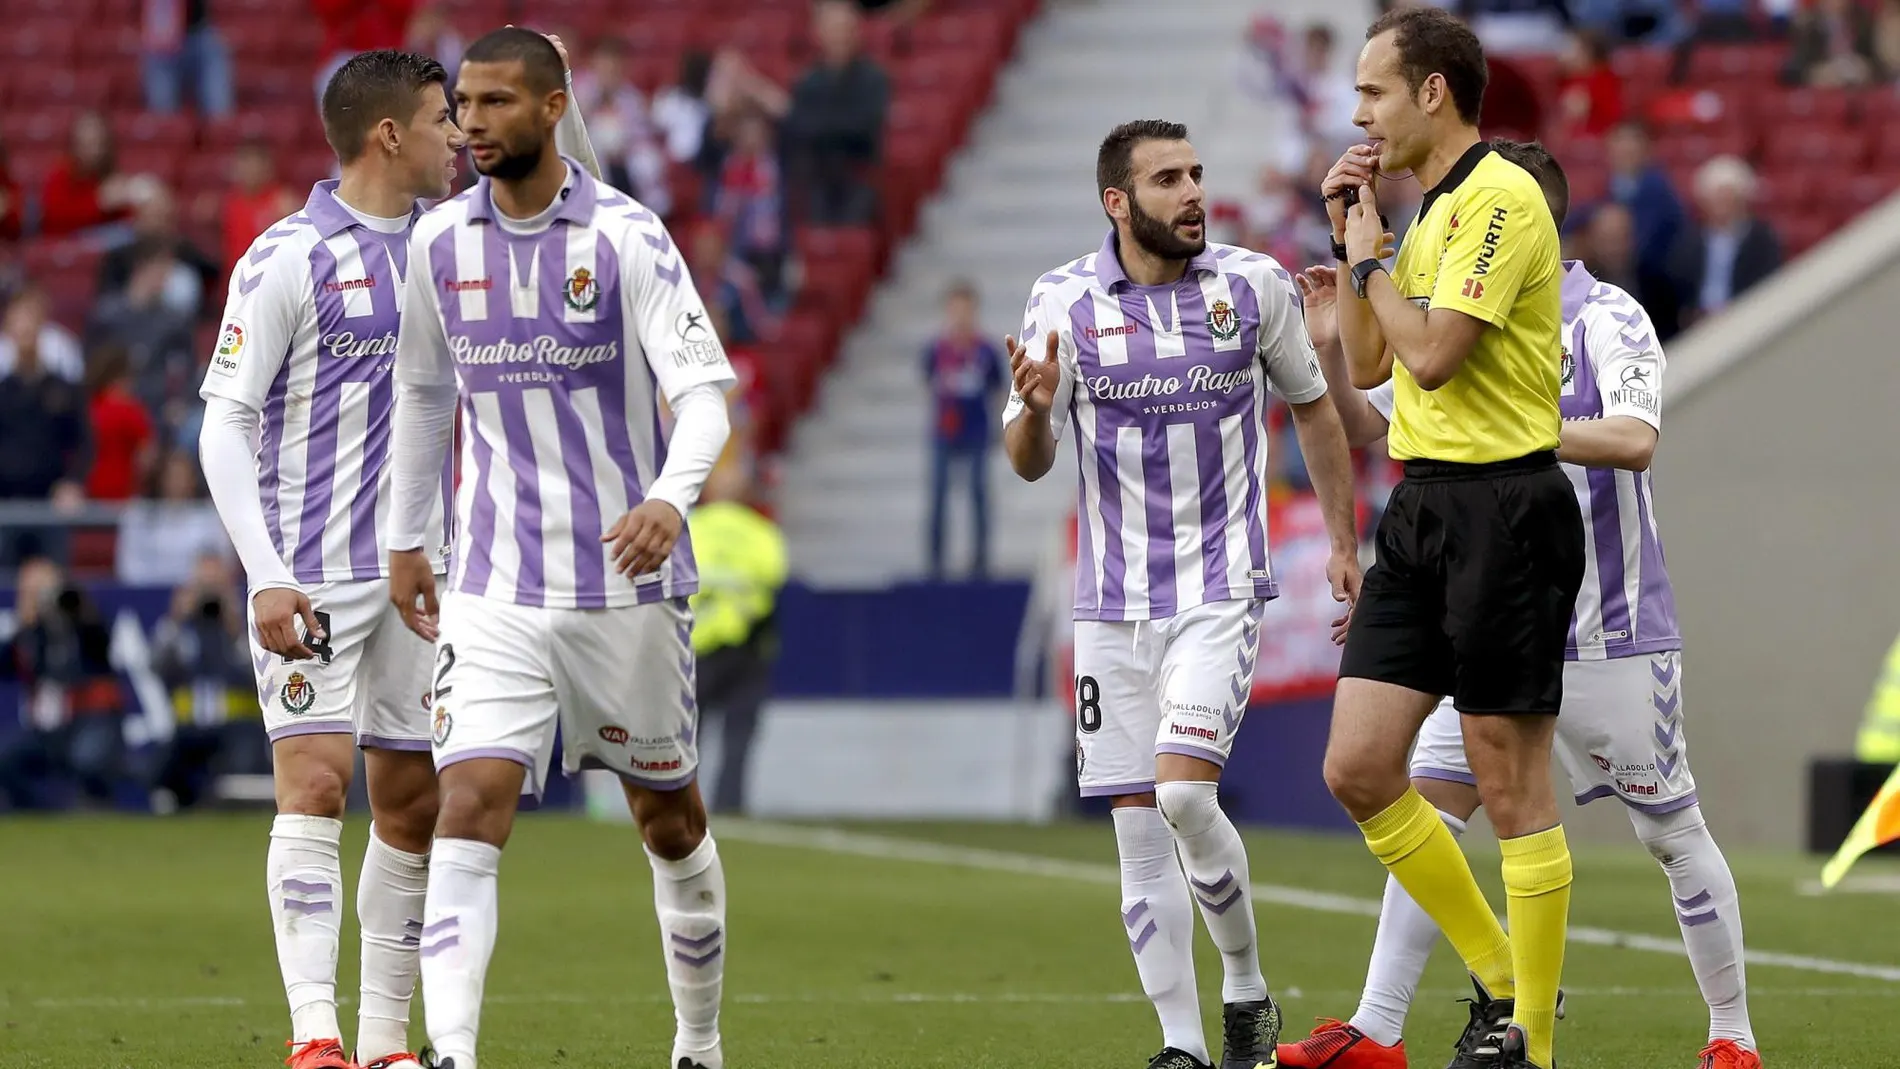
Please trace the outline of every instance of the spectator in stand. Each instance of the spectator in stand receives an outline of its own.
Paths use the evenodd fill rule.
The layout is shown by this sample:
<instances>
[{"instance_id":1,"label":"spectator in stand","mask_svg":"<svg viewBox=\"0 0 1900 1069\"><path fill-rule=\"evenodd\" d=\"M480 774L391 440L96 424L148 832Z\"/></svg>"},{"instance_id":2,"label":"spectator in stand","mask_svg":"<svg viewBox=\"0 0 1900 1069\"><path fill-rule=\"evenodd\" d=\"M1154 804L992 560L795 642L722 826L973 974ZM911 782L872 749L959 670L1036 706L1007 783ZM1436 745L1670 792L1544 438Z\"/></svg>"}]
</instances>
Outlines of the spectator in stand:
<instances>
[{"instance_id":1,"label":"spectator in stand","mask_svg":"<svg viewBox=\"0 0 1900 1069\"><path fill-rule=\"evenodd\" d=\"M1883 0L1875 16L1874 29L1874 48L1876 60L1890 79L1900 74L1900 0ZM4 180L3 167L0 167L0 180Z\"/></svg>"},{"instance_id":2,"label":"spectator in stand","mask_svg":"<svg viewBox=\"0 0 1900 1069\"><path fill-rule=\"evenodd\" d=\"M191 84L198 112L206 117L221 118L233 112L232 67L228 48L207 14L208 0L143 0L143 78L147 110L169 115L179 110L187 83Z\"/></svg>"},{"instance_id":3,"label":"spectator in stand","mask_svg":"<svg viewBox=\"0 0 1900 1069\"><path fill-rule=\"evenodd\" d=\"M1684 220L1684 209L1665 171L1652 157L1650 136L1646 127L1637 121L1627 120L1612 129L1605 143L1610 173L1610 199L1628 209L1634 219L1639 270L1659 274L1667 273L1669 260Z\"/></svg>"},{"instance_id":4,"label":"spectator in stand","mask_svg":"<svg viewBox=\"0 0 1900 1069\"><path fill-rule=\"evenodd\" d=\"M118 172L114 141L106 120L98 111L83 111L75 119L70 133L69 154L57 163L45 179L40 198L40 233L47 236L61 236L128 218L141 191L141 183Z\"/></svg>"},{"instance_id":5,"label":"spectator in stand","mask_svg":"<svg viewBox=\"0 0 1900 1069\"><path fill-rule=\"evenodd\" d=\"M120 517L116 571L120 580L131 585L172 586L185 582L205 554L227 558L233 555L227 535L204 490L193 455L174 449L163 458L153 479L148 481L148 495L127 505Z\"/></svg>"},{"instance_id":6,"label":"spectator in stand","mask_svg":"<svg viewBox=\"0 0 1900 1069\"><path fill-rule=\"evenodd\" d=\"M817 0L814 30L819 52L818 62L802 77L795 89L785 129L793 172L791 187L806 220L819 225L862 225L875 218L876 200L869 173L881 157L884 124L890 97L890 82L884 71L861 50L862 14L851 0Z\"/></svg>"},{"instance_id":7,"label":"spectator in stand","mask_svg":"<svg viewBox=\"0 0 1900 1069\"><path fill-rule=\"evenodd\" d=\"M309 0L310 6L322 24L324 36L318 55L323 58L315 82L315 93L319 101L330 78L350 57L364 51L403 48L407 40L411 18L418 5L417 0Z\"/></svg>"},{"instance_id":8,"label":"spectator in stand","mask_svg":"<svg viewBox=\"0 0 1900 1069\"><path fill-rule=\"evenodd\" d=\"M50 319L51 307L45 291L34 284L29 284L16 294L0 320L0 376L11 372L19 361L21 349L31 347L34 353L36 365L66 382L77 385L84 381L86 366L83 349L75 336Z\"/></svg>"},{"instance_id":9,"label":"spectator in stand","mask_svg":"<svg viewBox=\"0 0 1900 1069\"><path fill-rule=\"evenodd\" d=\"M576 102L585 117L590 138L609 184L634 196L647 208L665 218L673 209L667 166L667 152L649 116L645 98L631 81L627 66L628 45L618 37L603 37L594 47L586 65L572 76Z\"/></svg>"},{"instance_id":10,"label":"spectator in stand","mask_svg":"<svg viewBox=\"0 0 1900 1069\"><path fill-rule=\"evenodd\" d=\"M0 141L0 241L11 242L20 239L24 231L26 204L22 188L11 175L7 150L4 141Z\"/></svg>"},{"instance_id":11,"label":"spectator in stand","mask_svg":"<svg viewBox=\"0 0 1900 1069\"><path fill-rule=\"evenodd\" d=\"M229 560L213 553L199 558L190 580L176 588L169 614L158 622L152 636L153 669L168 688L179 723L154 783L154 808L162 813L191 807L206 795L217 775L269 769L269 747L257 713L256 688L245 631L246 615L237 591Z\"/></svg>"},{"instance_id":12,"label":"spectator in stand","mask_svg":"<svg viewBox=\"0 0 1900 1069\"><path fill-rule=\"evenodd\" d=\"M289 187L275 178L273 161L268 147L263 141L253 140L238 146L232 157L231 184L220 199L221 271L229 272L259 234L298 209L302 202Z\"/></svg>"},{"instance_id":13,"label":"spectator in stand","mask_svg":"<svg viewBox=\"0 0 1900 1069\"><path fill-rule=\"evenodd\" d=\"M1684 231L1671 264L1675 284L1688 316L1684 324L1720 311L1781 266L1781 243L1769 224L1753 216L1752 204L1757 190L1756 174L1747 163L1733 156L1719 156L1704 163L1696 174L1694 191L1700 219Z\"/></svg>"},{"instance_id":14,"label":"spectator in stand","mask_svg":"<svg viewBox=\"0 0 1900 1069\"><path fill-rule=\"evenodd\" d=\"M430 5L418 9L409 22L404 48L434 58L443 65L447 73L447 85L452 88L455 84L460 61L465 48L465 42L439 6Z\"/></svg>"},{"instance_id":15,"label":"spectator in stand","mask_svg":"<svg viewBox=\"0 0 1900 1069\"><path fill-rule=\"evenodd\" d=\"M21 303L32 299L22 296L9 311L5 324L14 344L12 366L0 375L0 500L51 501L58 511L71 511L84 502L83 486L92 463L86 401L79 385L53 373L41 363L38 339L30 330L33 320L16 314ZM66 540L62 526L0 528L0 567L9 567L30 554L63 559Z\"/></svg>"},{"instance_id":16,"label":"spectator in stand","mask_svg":"<svg viewBox=\"0 0 1900 1069\"><path fill-rule=\"evenodd\" d=\"M750 345L775 337L779 326L778 317L767 298L756 273L748 264L732 255L727 235L717 219L701 222L694 234L689 261L692 276L704 302L709 306L718 306L730 328L723 338L734 345Z\"/></svg>"},{"instance_id":17,"label":"spectator in stand","mask_svg":"<svg viewBox=\"0 0 1900 1069\"><path fill-rule=\"evenodd\" d=\"M165 307L193 322L205 311L205 295L221 293L224 278L219 264L184 235L178 224L176 201L163 185L153 185L139 203L133 219L130 239L111 249L101 261L97 290L103 294L127 289L135 271L157 259L167 266L159 293Z\"/></svg>"},{"instance_id":18,"label":"spectator in stand","mask_svg":"<svg viewBox=\"0 0 1900 1069\"><path fill-rule=\"evenodd\" d=\"M86 498L97 501L123 501L132 497L150 469L154 450L154 428L149 412L132 390L131 361L124 348L102 347L94 352L88 377L90 397L89 411L94 443L93 463L85 484Z\"/></svg>"},{"instance_id":19,"label":"spectator in stand","mask_svg":"<svg viewBox=\"0 0 1900 1069\"><path fill-rule=\"evenodd\" d=\"M191 394L192 372L197 363L193 334L193 317L166 295L180 267L166 245L137 245L137 257L124 287L100 294L88 318L87 339L89 346L121 348L129 358L133 394L168 427L174 427L183 414L184 399Z\"/></svg>"},{"instance_id":20,"label":"spectator in stand","mask_svg":"<svg viewBox=\"0 0 1900 1069\"><path fill-rule=\"evenodd\" d=\"M978 295L973 283L960 279L946 292L944 330L926 347L924 368L933 396L931 499L927 534L928 566L932 579L943 578L947 503L952 469L961 469L971 510L973 547L972 575L979 578L988 575L989 518L988 511L989 454L993 439L990 429L999 396L1008 384L1003 351L983 334L978 323Z\"/></svg>"},{"instance_id":21,"label":"spectator in stand","mask_svg":"<svg viewBox=\"0 0 1900 1069\"><path fill-rule=\"evenodd\" d=\"M714 212L732 236L732 251L752 268L768 301L777 306L784 296L783 269L788 250L786 204L773 128L767 116L751 107L735 120L732 146L725 159L714 194Z\"/></svg>"},{"instance_id":22,"label":"spectator in stand","mask_svg":"<svg viewBox=\"0 0 1900 1069\"><path fill-rule=\"evenodd\" d=\"M1783 78L1792 84L1826 88L1865 85L1882 77L1875 51L1873 20L1867 9L1854 0L1815 0L1793 18L1790 56Z\"/></svg>"},{"instance_id":23,"label":"spectator in stand","mask_svg":"<svg viewBox=\"0 0 1900 1069\"><path fill-rule=\"evenodd\" d=\"M713 59L705 51L693 49L682 53L676 82L657 93L652 106L652 118L662 137L669 159L679 163L696 163L702 153L712 119L712 108L707 98Z\"/></svg>"},{"instance_id":24,"label":"spectator in stand","mask_svg":"<svg viewBox=\"0 0 1900 1069\"><path fill-rule=\"evenodd\" d=\"M25 696L21 717L26 730L13 734L0 749L0 788L14 809L60 808L60 789L76 785L93 804L108 803L122 770L124 699L110 660L111 632L103 616L82 589L66 582L58 567L43 558L22 562L17 579L16 633L0 647L0 677L18 680ZM52 798L43 788L54 786Z\"/></svg>"},{"instance_id":25,"label":"spectator in stand","mask_svg":"<svg viewBox=\"0 0 1900 1069\"><path fill-rule=\"evenodd\" d=\"M1596 31L1582 30L1571 34L1562 59L1564 72L1559 87L1557 117L1561 134L1573 137L1599 138L1625 117L1621 80L1612 67L1608 42Z\"/></svg>"}]
</instances>

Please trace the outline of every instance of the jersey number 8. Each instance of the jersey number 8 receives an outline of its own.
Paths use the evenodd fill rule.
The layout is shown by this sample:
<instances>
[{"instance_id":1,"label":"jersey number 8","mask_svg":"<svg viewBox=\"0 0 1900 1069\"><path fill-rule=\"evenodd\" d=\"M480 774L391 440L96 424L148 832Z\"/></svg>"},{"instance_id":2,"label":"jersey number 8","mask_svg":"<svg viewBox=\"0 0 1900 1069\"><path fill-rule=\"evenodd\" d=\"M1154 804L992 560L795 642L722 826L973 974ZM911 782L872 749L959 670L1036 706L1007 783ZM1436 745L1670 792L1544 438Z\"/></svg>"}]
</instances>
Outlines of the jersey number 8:
<instances>
[{"instance_id":1,"label":"jersey number 8","mask_svg":"<svg viewBox=\"0 0 1900 1069\"><path fill-rule=\"evenodd\" d=\"M1079 729L1085 733L1092 733L1100 729L1102 722L1099 685L1094 677L1085 675L1077 678L1076 685L1076 719Z\"/></svg>"}]
</instances>

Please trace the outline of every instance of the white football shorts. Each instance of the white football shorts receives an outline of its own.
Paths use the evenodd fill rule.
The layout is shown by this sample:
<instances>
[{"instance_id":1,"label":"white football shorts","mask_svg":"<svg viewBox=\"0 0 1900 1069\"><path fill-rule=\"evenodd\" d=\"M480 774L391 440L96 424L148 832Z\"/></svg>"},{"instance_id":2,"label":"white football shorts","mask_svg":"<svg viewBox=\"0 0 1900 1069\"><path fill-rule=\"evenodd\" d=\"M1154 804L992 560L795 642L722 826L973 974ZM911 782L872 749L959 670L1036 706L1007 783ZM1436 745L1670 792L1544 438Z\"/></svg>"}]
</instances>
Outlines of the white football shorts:
<instances>
[{"instance_id":1,"label":"white football shorts","mask_svg":"<svg viewBox=\"0 0 1900 1069\"><path fill-rule=\"evenodd\" d=\"M659 790L680 789L693 782L697 771L695 665L691 644L692 617L685 598L620 608L573 609L527 606L461 593L449 593L442 602L431 730L437 770L464 760L486 757L512 759L529 769L528 789L539 798L551 765L557 724L563 741L563 769L570 775L589 768L607 769L638 785Z\"/></svg>"},{"instance_id":2,"label":"white football shorts","mask_svg":"<svg viewBox=\"0 0 1900 1069\"><path fill-rule=\"evenodd\" d=\"M408 629L389 600L386 579L319 583L305 590L327 639L316 649L316 659L296 661L268 652L258 642L253 610L247 609L249 645L266 729L272 741L307 734L353 734L359 746L382 749L428 751L432 654L431 645Z\"/></svg>"},{"instance_id":3,"label":"white football shorts","mask_svg":"<svg viewBox=\"0 0 1900 1069\"><path fill-rule=\"evenodd\" d=\"M1224 765L1251 694L1264 599L1209 602L1164 619L1132 622L1076 621L1075 628L1077 775L1082 797L1140 794L1154 790L1156 754L1184 754Z\"/></svg>"},{"instance_id":4,"label":"white football shorts","mask_svg":"<svg viewBox=\"0 0 1900 1069\"><path fill-rule=\"evenodd\" d=\"M1557 717L1554 749L1571 780L1578 805L1613 795L1632 807L1657 815L1694 805L1697 793L1687 760L1681 703L1681 656L1679 650L1598 661L1572 661L1565 665L1561 711ZM1475 784L1466 756L1459 713L1445 700L1422 727L1411 760L1412 777Z\"/></svg>"}]
</instances>

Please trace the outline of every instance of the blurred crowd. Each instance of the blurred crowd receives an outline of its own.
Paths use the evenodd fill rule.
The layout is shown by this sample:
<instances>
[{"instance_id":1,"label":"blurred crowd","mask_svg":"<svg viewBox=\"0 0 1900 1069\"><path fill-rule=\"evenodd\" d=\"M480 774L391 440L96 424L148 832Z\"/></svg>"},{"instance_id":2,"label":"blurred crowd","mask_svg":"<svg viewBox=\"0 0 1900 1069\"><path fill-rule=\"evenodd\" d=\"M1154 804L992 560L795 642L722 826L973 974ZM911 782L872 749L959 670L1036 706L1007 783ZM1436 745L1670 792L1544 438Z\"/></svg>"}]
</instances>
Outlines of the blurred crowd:
<instances>
[{"instance_id":1,"label":"blurred crowd","mask_svg":"<svg viewBox=\"0 0 1900 1069\"><path fill-rule=\"evenodd\" d=\"M45 501L70 514L90 503L140 503L123 514L121 534L147 514L213 529L194 460L201 407L197 394L230 269L256 235L301 205L305 192L282 180L268 140L257 137L236 146L219 187L181 190L125 161L114 130L188 109L209 122L244 106L234 88L232 50L219 28L218 0L143 0L141 76L146 111L138 117L79 111L61 158L30 186L13 179L0 142L0 501ZM737 437L725 463L753 465L744 416L759 380L758 362L776 337L801 283L793 236L796 225L862 227L879 209L874 183L891 94L890 77L863 45L867 16L906 26L930 0L815 0L809 60L784 83L755 66L741 47L684 50L668 83L651 94L636 84L628 42L552 26L572 52L574 93L609 181L668 219L742 379L733 396ZM472 27L456 27L442 10L411 0L307 0L322 30L314 96L330 73L359 50L399 46L432 54L454 71ZM56 240L104 251L89 295L51 286L12 252ZM40 554L63 561L69 548L64 527L0 521L0 568ZM121 537L120 578L176 584L193 568L189 555L128 553Z\"/></svg>"}]
</instances>

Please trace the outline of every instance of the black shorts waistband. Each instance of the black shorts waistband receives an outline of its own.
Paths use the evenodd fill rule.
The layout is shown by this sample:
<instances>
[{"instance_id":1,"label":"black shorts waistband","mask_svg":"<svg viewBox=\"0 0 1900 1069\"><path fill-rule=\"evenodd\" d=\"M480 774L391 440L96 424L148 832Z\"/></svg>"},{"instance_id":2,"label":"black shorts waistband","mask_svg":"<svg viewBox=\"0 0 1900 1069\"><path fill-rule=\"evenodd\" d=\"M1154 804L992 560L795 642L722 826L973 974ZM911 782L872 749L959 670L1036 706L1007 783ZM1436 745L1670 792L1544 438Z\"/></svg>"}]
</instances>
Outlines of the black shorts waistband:
<instances>
[{"instance_id":1,"label":"black shorts waistband","mask_svg":"<svg viewBox=\"0 0 1900 1069\"><path fill-rule=\"evenodd\" d=\"M1424 459L1411 459L1403 462L1403 474L1406 479L1427 480L1465 480L1489 478L1503 475L1535 471L1555 467L1558 463L1555 451L1541 451L1516 458L1488 463L1463 463Z\"/></svg>"}]
</instances>

